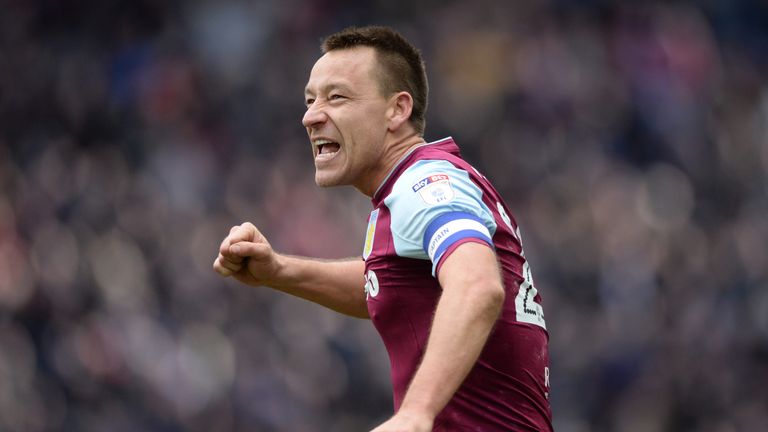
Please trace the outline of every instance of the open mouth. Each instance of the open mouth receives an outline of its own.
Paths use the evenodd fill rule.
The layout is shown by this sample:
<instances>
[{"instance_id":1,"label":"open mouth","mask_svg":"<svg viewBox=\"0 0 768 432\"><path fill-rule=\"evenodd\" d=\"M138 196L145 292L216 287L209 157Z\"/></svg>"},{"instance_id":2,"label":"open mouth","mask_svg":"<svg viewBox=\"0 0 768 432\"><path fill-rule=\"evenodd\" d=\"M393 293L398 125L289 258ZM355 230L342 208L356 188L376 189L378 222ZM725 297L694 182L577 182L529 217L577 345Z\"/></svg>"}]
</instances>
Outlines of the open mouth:
<instances>
[{"instance_id":1,"label":"open mouth","mask_svg":"<svg viewBox=\"0 0 768 432\"><path fill-rule=\"evenodd\" d=\"M328 160L332 158L337 154L340 149L340 145L338 143L328 140L318 140L314 143L318 149L318 153L315 158L317 160Z\"/></svg>"}]
</instances>

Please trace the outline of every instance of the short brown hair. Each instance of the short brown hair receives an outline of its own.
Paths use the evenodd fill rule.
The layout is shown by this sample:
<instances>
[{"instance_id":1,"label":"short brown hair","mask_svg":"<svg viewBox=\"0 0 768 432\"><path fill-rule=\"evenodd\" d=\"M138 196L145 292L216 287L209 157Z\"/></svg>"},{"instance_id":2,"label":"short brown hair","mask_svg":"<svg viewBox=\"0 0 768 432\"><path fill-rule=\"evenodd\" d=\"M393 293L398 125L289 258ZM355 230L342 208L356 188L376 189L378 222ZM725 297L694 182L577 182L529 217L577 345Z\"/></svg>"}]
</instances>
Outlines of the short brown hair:
<instances>
[{"instance_id":1,"label":"short brown hair","mask_svg":"<svg viewBox=\"0 0 768 432\"><path fill-rule=\"evenodd\" d=\"M322 44L322 52L326 53L330 51L365 46L374 48L377 54L377 58L382 67L382 73L378 73L382 93L386 95L402 91L408 92L413 99L413 108L409 120L419 134L423 135L425 127L425 115L427 107L428 86L424 62L419 51L397 32L389 27L379 26L368 26L364 27L350 27L325 38Z\"/></svg>"}]
</instances>

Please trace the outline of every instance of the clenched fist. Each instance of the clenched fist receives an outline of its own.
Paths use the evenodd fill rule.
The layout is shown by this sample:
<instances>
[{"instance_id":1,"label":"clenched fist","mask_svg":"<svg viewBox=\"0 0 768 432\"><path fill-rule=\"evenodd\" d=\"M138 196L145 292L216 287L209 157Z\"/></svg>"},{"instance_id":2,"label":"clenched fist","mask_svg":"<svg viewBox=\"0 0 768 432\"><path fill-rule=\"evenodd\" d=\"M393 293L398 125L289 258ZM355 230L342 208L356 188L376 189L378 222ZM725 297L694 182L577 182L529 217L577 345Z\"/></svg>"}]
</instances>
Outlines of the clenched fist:
<instances>
[{"instance_id":1,"label":"clenched fist","mask_svg":"<svg viewBox=\"0 0 768 432\"><path fill-rule=\"evenodd\" d=\"M240 282L255 286L270 285L279 270L278 256L274 251L268 241L252 223L248 222L232 227L228 235L222 242L219 249L219 253L213 264L214 271L225 277L232 276Z\"/></svg>"}]
</instances>

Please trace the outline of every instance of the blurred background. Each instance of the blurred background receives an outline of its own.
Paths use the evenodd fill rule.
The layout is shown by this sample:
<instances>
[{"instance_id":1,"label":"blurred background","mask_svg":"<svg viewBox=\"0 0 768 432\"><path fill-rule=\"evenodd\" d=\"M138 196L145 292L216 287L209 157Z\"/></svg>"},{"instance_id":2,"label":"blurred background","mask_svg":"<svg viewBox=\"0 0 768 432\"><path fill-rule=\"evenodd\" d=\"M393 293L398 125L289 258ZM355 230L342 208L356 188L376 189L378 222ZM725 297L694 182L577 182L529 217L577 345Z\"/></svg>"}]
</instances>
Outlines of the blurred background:
<instances>
[{"instance_id":1,"label":"blurred background","mask_svg":"<svg viewBox=\"0 0 768 432\"><path fill-rule=\"evenodd\" d=\"M319 189L314 185L311 152L302 126L303 88L323 36L352 24L392 24L424 51L431 88L426 140L453 135L466 157L494 182L519 221L551 332L551 398L557 431L768 431L768 115L768 1L633 2L606 1L301 1L1 0L0 5L0 431L364 431L386 418L392 409L387 355L369 322L343 317L305 302L217 277L210 268L220 242L233 224L254 221L281 252L328 257L360 256L370 201L352 189Z\"/></svg>"}]
</instances>

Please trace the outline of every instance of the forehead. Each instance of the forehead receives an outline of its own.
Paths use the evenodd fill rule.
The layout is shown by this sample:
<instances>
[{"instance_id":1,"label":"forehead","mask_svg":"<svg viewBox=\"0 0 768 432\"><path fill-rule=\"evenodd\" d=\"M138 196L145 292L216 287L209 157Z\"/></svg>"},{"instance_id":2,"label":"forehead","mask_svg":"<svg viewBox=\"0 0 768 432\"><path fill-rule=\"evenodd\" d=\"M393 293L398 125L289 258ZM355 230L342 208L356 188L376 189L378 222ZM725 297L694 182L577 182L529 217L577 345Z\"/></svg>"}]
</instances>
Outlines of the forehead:
<instances>
[{"instance_id":1,"label":"forehead","mask_svg":"<svg viewBox=\"0 0 768 432\"><path fill-rule=\"evenodd\" d=\"M375 86L374 67L376 59L375 49L369 47L357 47L330 51L317 60L311 71L305 92L316 92L330 86L338 85L362 89L368 86Z\"/></svg>"}]
</instances>

